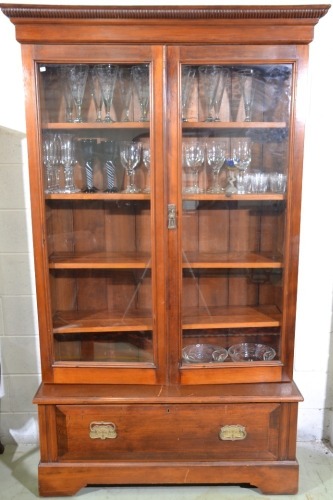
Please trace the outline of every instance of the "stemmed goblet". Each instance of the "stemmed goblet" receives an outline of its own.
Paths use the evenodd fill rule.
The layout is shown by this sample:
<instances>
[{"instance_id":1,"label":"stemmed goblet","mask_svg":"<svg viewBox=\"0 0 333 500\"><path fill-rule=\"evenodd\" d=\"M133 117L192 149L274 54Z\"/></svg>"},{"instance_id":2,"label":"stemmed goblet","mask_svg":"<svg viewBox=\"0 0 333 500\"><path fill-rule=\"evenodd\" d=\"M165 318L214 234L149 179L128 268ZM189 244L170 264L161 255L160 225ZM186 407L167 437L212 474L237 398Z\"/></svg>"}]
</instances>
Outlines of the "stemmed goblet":
<instances>
[{"instance_id":1,"label":"stemmed goblet","mask_svg":"<svg viewBox=\"0 0 333 500\"><path fill-rule=\"evenodd\" d=\"M101 142L102 159L103 157L104 169L105 181L106 187L104 191L110 193L114 193L119 191L117 186L117 182L116 167L114 163L117 149L117 142L109 140Z\"/></svg>"},{"instance_id":2,"label":"stemmed goblet","mask_svg":"<svg viewBox=\"0 0 333 500\"><path fill-rule=\"evenodd\" d=\"M222 67L220 67L220 76L216 89L213 105L215 116L214 121L219 122L217 121L221 121L219 116L224 92L230 78L230 73L229 69Z\"/></svg>"},{"instance_id":3,"label":"stemmed goblet","mask_svg":"<svg viewBox=\"0 0 333 500\"><path fill-rule=\"evenodd\" d=\"M121 121L126 122L130 122L130 107L132 96L132 73L131 68L122 65L119 69L118 80L119 86L119 90L120 98L122 106L121 115Z\"/></svg>"},{"instance_id":4,"label":"stemmed goblet","mask_svg":"<svg viewBox=\"0 0 333 500\"><path fill-rule=\"evenodd\" d=\"M251 162L251 147L249 139L240 139L237 143L232 149L232 158L234 166L238 169L239 172L237 178L237 190L239 194L245 194L244 177L245 173L249 166Z\"/></svg>"},{"instance_id":5,"label":"stemmed goblet","mask_svg":"<svg viewBox=\"0 0 333 500\"><path fill-rule=\"evenodd\" d=\"M221 74L221 67L214 65L199 66L199 83L204 102L205 111L204 113L206 122L211 122L215 121L214 113L214 105L216 97L216 93L220 82Z\"/></svg>"},{"instance_id":6,"label":"stemmed goblet","mask_svg":"<svg viewBox=\"0 0 333 500\"><path fill-rule=\"evenodd\" d=\"M186 122L188 119L187 112L192 91L196 75L196 68L192 66L184 65L182 67L181 83L182 115L182 121Z\"/></svg>"},{"instance_id":7,"label":"stemmed goblet","mask_svg":"<svg viewBox=\"0 0 333 500\"><path fill-rule=\"evenodd\" d=\"M60 134L61 154L60 161L64 168L64 174L65 184L64 188L61 192L68 193L74 193L80 191L76 187L74 183L74 166L77 162L76 155L76 147L73 135L69 134Z\"/></svg>"},{"instance_id":8,"label":"stemmed goblet","mask_svg":"<svg viewBox=\"0 0 333 500\"><path fill-rule=\"evenodd\" d=\"M77 64L79 65L68 66L68 78L73 98L76 108L76 117L74 120L75 123L80 123L83 121L82 116L82 106L85 89L89 70L89 66L84 64Z\"/></svg>"},{"instance_id":9,"label":"stemmed goblet","mask_svg":"<svg viewBox=\"0 0 333 500\"><path fill-rule=\"evenodd\" d=\"M225 190L220 186L219 179L219 175L225 161L226 155L226 143L222 141L216 140L208 140L206 146L206 155L208 168L212 173L213 177L213 181L211 186L207 190L208 193L218 194Z\"/></svg>"},{"instance_id":10,"label":"stemmed goblet","mask_svg":"<svg viewBox=\"0 0 333 500\"><path fill-rule=\"evenodd\" d=\"M94 172L94 168L96 153L97 143L97 139L82 139L79 141L80 145L80 162L83 167L84 165L86 181L86 186L83 190L84 193L93 193L99 190L94 186L93 182Z\"/></svg>"},{"instance_id":11,"label":"stemmed goblet","mask_svg":"<svg viewBox=\"0 0 333 500\"><path fill-rule=\"evenodd\" d=\"M141 115L139 121L144 122L148 121L149 105L150 86L149 83L149 64L143 64L141 65L133 66L132 71L132 75L134 87L136 91L138 97Z\"/></svg>"},{"instance_id":12,"label":"stemmed goblet","mask_svg":"<svg viewBox=\"0 0 333 500\"><path fill-rule=\"evenodd\" d=\"M115 85L117 79L119 67L117 65L107 64L102 64L100 65L96 65L96 70L100 84L105 108L105 115L104 122L111 122L113 121L110 114L113 100Z\"/></svg>"},{"instance_id":13,"label":"stemmed goblet","mask_svg":"<svg viewBox=\"0 0 333 500\"><path fill-rule=\"evenodd\" d=\"M132 194L141 192L140 188L135 185L135 170L140 162L141 156L142 145L140 142L128 141L120 141L120 156L121 162L126 171L129 181L127 188L122 192Z\"/></svg>"},{"instance_id":14,"label":"stemmed goblet","mask_svg":"<svg viewBox=\"0 0 333 500\"><path fill-rule=\"evenodd\" d=\"M204 162L205 150L204 143L199 140L193 140L183 144L183 155L185 168L187 168L193 173L194 177L193 186L186 189L186 192L198 194L203 192L203 190L199 185L199 172L202 167L203 169Z\"/></svg>"},{"instance_id":15,"label":"stemmed goblet","mask_svg":"<svg viewBox=\"0 0 333 500\"><path fill-rule=\"evenodd\" d=\"M145 187L143 191L145 193L150 193L151 189L150 188L150 175L151 159L150 146L148 145L143 145L142 148L142 156L143 164L147 172L146 180L145 183Z\"/></svg>"}]
</instances>

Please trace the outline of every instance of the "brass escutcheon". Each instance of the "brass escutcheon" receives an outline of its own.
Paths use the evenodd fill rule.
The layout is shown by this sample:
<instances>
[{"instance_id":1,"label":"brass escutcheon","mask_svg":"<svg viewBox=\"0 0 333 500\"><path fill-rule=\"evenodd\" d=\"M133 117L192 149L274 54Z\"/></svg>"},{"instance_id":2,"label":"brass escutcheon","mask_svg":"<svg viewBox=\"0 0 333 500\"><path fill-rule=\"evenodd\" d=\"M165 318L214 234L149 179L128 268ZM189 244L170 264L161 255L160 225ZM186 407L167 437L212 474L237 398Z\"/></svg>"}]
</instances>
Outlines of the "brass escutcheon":
<instances>
[{"instance_id":1,"label":"brass escutcheon","mask_svg":"<svg viewBox=\"0 0 333 500\"><path fill-rule=\"evenodd\" d=\"M114 439L117 437L117 433L115 424L111 422L91 422L90 425L90 430L89 435L91 439L99 439L103 440L108 439Z\"/></svg>"},{"instance_id":2,"label":"brass escutcheon","mask_svg":"<svg viewBox=\"0 0 333 500\"><path fill-rule=\"evenodd\" d=\"M229 441L243 440L246 438L247 434L245 427L237 424L238 425L228 425L221 427L219 434L219 438L222 440Z\"/></svg>"}]
</instances>

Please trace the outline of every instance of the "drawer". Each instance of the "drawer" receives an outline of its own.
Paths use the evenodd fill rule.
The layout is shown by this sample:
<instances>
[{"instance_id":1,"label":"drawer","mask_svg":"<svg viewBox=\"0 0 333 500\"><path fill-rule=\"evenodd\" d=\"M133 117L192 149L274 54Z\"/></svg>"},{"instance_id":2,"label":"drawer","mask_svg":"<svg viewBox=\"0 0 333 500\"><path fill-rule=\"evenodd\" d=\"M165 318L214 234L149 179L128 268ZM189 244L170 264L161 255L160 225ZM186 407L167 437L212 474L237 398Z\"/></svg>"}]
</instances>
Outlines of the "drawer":
<instances>
[{"instance_id":1,"label":"drawer","mask_svg":"<svg viewBox=\"0 0 333 500\"><path fill-rule=\"evenodd\" d=\"M275 403L256 403L251 404L178 404L94 405L56 405L56 422L59 460L176 460L215 460L228 459L277 460L278 450L281 404Z\"/></svg>"}]
</instances>

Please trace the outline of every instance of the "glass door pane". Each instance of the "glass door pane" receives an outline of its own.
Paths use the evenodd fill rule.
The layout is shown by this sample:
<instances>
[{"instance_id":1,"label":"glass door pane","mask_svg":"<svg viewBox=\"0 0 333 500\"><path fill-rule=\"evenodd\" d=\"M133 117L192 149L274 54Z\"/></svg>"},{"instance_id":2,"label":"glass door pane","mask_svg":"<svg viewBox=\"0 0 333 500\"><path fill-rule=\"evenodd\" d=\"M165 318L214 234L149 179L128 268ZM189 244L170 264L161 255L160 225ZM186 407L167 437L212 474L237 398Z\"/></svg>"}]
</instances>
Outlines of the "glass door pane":
<instances>
[{"instance_id":1,"label":"glass door pane","mask_svg":"<svg viewBox=\"0 0 333 500\"><path fill-rule=\"evenodd\" d=\"M152 295L152 245L151 236L152 224L150 168L150 124L151 66L147 63L115 63L111 62L97 64L39 64L40 92L40 114L42 124L41 157L43 172L50 294L52 306L52 331L55 361L122 365L151 364L155 361L154 348L155 336L153 324L154 306Z\"/></svg>"},{"instance_id":2,"label":"glass door pane","mask_svg":"<svg viewBox=\"0 0 333 500\"><path fill-rule=\"evenodd\" d=\"M290 102L292 64L242 65L182 64L181 69L182 137L182 237L182 368L196 367L201 363L210 363L223 369L236 361L241 366L250 360L255 367L260 363L280 364L283 332L283 302L285 235L287 214Z\"/></svg>"}]
</instances>

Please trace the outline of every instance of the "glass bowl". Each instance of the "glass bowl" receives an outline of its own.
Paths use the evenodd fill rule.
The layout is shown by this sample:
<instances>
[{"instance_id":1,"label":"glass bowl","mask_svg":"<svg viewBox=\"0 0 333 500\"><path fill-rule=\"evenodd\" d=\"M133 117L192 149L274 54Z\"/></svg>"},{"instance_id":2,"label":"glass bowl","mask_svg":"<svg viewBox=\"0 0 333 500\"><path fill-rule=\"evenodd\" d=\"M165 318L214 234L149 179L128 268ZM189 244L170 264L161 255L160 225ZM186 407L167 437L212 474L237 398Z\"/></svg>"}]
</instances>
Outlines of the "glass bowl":
<instances>
[{"instance_id":1,"label":"glass bowl","mask_svg":"<svg viewBox=\"0 0 333 500\"><path fill-rule=\"evenodd\" d=\"M206 363L212 361L212 356L213 352L217 350L219 346L207 344L193 344L187 346L182 349L182 355L184 360L191 363Z\"/></svg>"},{"instance_id":2,"label":"glass bowl","mask_svg":"<svg viewBox=\"0 0 333 500\"><path fill-rule=\"evenodd\" d=\"M212 354L213 363L214 362L224 362L227 357L228 357L228 353L227 349L221 347L221 348L216 349Z\"/></svg>"},{"instance_id":3,"label":"glass bowl","mask_svg":"<svg viewBox=\"0 0 333 500\"><path fill-rule=\"evenodd\" d=\"M266 345L254 343L242 343L233 345L229 348L228 353L231 358L234 362L268 361L272 360L276 355L275 350L271 347Z\"/></svg>"}]
</instances>

